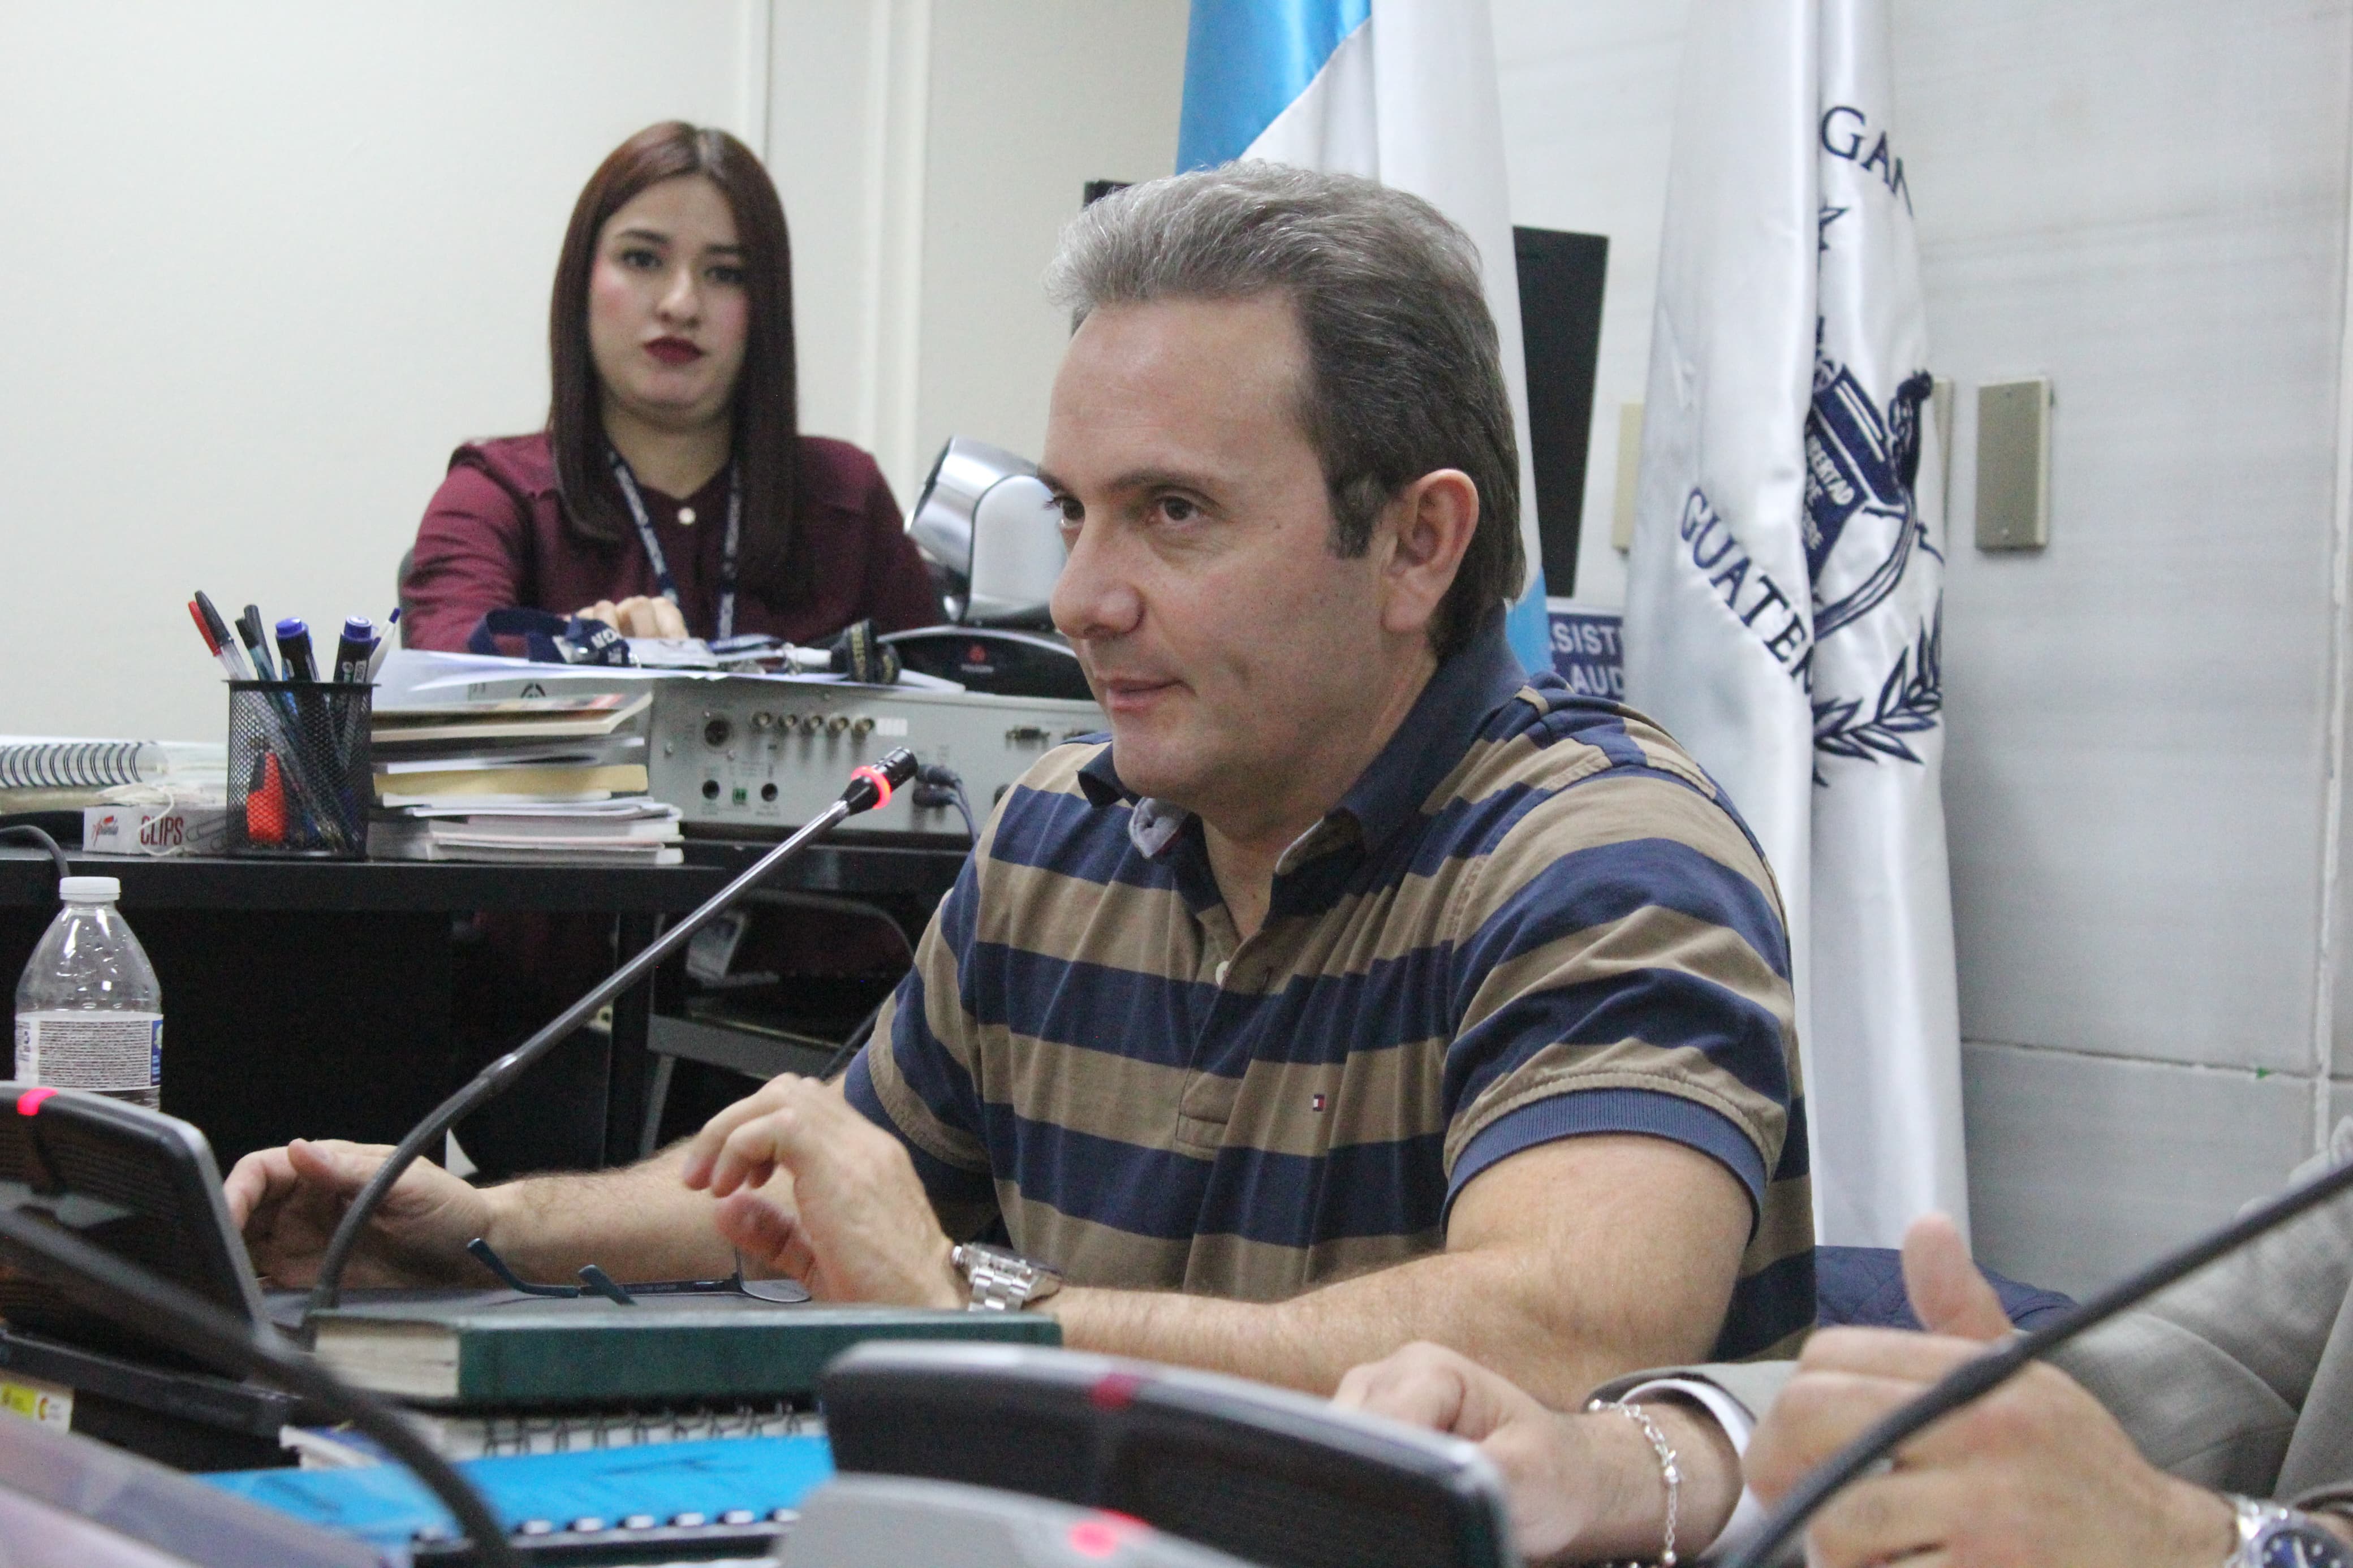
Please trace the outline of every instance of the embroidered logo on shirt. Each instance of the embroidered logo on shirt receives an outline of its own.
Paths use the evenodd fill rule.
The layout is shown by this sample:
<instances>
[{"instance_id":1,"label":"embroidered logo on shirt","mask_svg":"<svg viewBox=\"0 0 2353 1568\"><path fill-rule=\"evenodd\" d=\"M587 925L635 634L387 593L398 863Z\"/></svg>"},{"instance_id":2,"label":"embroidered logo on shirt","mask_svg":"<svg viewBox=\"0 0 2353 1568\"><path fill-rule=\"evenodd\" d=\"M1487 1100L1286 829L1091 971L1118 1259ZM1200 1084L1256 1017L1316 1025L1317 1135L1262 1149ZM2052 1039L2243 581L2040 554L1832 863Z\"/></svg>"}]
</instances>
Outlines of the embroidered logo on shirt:
<instances>
[{"instance_id":1,"label":"embroidered logo on shirt","mask_svg":"<svg viewBox=\"0 0 2353 1568\"><path fill-rule=\"evenodd\" d=\"M1313 1096L1311 1108L1313 1111L1321 1113L1326 1108L1327 1097L1323 1093L1317 1093Z\"/></svg>"}]
</instances>

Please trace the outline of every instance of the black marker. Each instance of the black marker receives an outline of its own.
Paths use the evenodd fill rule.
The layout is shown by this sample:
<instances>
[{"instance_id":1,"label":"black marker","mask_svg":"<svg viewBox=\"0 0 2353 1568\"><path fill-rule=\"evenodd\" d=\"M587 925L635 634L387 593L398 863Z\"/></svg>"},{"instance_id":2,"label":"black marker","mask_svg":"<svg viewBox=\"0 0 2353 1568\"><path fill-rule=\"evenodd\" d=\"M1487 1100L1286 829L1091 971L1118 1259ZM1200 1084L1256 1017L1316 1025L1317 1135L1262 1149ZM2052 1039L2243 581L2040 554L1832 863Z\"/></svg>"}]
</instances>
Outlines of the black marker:
<instances>
[{"instance_id":1,"label":"black marker","mask_svg":"<svg viewBox=\"0 0 2353 1568\"><path fill-rule=\"evenodd\" d=\"M268 628L258 605L248 604L237 623L238 632L252 662L256 679L267 681L278 679L278 672L269 652Z\"/></svg>"},{"instance_id":2,"label":"black marker","mask_svg":"<svg viewBox=\"0 0 2353 1568\"><path fill-rule=\"evenodd\" d=\"M290 681L315 682L318 677L312 659L309 630L306 624L300 617L290 617L278 622L276 629L277 643L281 668L285 679Z\"/></svg>"}]
</instances>

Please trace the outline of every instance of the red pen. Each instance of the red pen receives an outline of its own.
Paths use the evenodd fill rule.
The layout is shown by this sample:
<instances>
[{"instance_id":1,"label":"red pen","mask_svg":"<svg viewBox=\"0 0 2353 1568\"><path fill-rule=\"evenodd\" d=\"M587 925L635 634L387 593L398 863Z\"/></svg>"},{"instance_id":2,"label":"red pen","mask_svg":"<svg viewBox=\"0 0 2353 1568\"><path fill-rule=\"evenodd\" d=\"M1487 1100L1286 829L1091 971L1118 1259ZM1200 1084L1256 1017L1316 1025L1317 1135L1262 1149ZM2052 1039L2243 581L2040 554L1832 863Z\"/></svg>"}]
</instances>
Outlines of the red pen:
<instances>
[{"instance_id":1,"label":"red pen","mask_svg":"<svg viewBox=\"0 0 2353 1568\"><path fill-rule=\"evenodd\" d=\"M207 645L232 680L251 679L254 671L248 664L232 637L227 622L222 619L206 594L199 589L191 599L191 611Z\"/></svg>"},{"instance_id":2,"label":"red pen","mask_svg":"<svg viewBox=\"0 0 2353 1568\"><path fill-rule=\"evenodd\" d=\"M235 657L215 638L197 603L192 599L187 605L189 613L207 647L230 680L241 679L242 675Z\"/></svg>"}]
</instances>

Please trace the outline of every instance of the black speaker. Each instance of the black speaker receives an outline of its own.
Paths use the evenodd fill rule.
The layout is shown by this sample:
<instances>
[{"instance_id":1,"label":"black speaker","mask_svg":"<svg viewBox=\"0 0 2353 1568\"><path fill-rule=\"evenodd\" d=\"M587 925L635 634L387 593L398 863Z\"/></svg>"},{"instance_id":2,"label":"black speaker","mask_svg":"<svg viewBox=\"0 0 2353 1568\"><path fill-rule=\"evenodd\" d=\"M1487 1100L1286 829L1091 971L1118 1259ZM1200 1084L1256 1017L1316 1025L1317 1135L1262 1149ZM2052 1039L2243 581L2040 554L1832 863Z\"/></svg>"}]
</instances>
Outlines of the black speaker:
<instances>
[{"instance_id":1,"label":"black speaker","mask_svg":"<svg viewBox=\"0 0 2353 1568\"><path fill-rule=\"evenodd\" d=\"M1592 421L1597 355L1607 270L1607 237L1516 226L1514 233L1527 384L1533 465L1544 576L1549 595L1573 595Z\"/></svg>"},{"instance_id":2,"label":"black speaker","mask_svg":"<svg viewBox=\"0 0 2353 1568\"><path fill-rule=\"evenodd\" d=\"M1501 1479L1475 1446L1236 1378L1081 1352L1013 1347L871 1342L844 1353L820 1378L819 1394L836 1468L991 1488L1124 1513L1162 1531L1271 1568L1505 1568L1513 1563Z\"/></svg>"}]
</instances>

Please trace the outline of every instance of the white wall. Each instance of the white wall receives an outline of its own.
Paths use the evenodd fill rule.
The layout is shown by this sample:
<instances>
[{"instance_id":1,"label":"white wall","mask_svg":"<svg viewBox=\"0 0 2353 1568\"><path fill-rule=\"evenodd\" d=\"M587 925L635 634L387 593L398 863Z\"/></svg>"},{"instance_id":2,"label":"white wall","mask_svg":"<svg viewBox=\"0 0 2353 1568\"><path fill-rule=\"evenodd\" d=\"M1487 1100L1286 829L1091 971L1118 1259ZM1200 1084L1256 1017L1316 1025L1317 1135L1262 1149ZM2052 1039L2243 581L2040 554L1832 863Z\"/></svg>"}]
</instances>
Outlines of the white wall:
<instances>
[{"instance_id":1,"label":"white wall","mask_svg":"<svg viewBox=\"0 0 2353 1568\"><path fill-rule=\"evenodd\" d=\"M457 441L536 427L544 419L547 288L570 203L602 153L641 125L670 115L744 127L744 5L650 7L608 0L540 0L491 6L433 0L387 12L288 3L181 7L117 5L0 8L0 174L11 243L0 247L0 297L9 300L8 374L0 385L0 537L11 592L0 626L0 731L219 737L225 700L183 606L192 592L330 625L391 607L394 569Z\"/></svg>"},{"instance_id":2,"label":"white wall","mask_svg":"<svg viewBox=\"0 0 2353 1568\"><path fill-rule=\"evenodd\" d=\"M1039 287L1062 225L1077 212L1088 179L1149 180L1174 168L1187 17L1185 0L777 0L769 158L794 218L805 424L856 441L874 452L906 507L947 437L967 434L1034 458L1042 444L1047 393L1068 332Z\"/></svg>"},{"instance_id":3,"label":"white wall","mask_svg":"<svg viewBox=\"0 0 2353 1568\"><path fill-rule=\"evenodd\" d=\"M1084 182L1100 178L1133 183L1169 174L1175 164L1187 13L1187 0L956 0L934 7L921 303L923 343L913 427L914 462L890 470L895 484L912 485L951 434L973 435L1034 458L1042 447L1048 392L1068 333L1067 321L1047 305L1039 284L1064 223L1080 210Z\"/></svg>"},{"instance_id":4,"label":"white wall","mask_svg":"<svg viewBox=\"0 0 2353 1568\"><path fill-rule=\"evenodd\" d=\"M1947 798L1966 1056L1973 1225L1983 1254L2021 1276L2077 1290L2100 1282L2277 1183L2353 1088L2353 911L2330 826L2344 756L2344 336L2353 24L2347 1L1894 0L1899 132L1918 213L1935 370L1960 384L1947 607ZM1612 249L1578 596L1615 602L1623 564L1606 544L1618 402L1641 398L1683 6L1673 0L1496 0L1515 220L1609 234ZM2035 373L2055 379L2052 545L2033 555L1984 555L1971 548L1975 385Z\"/></svg>"},{"instance_id":5,"label":"white wall","mask_svg":"<svg viewBox=\"0 0 2353 1568\"><path fill-rule=\"evenodd\" d=\"M1609 251L1575 592L1579 600L1613 607L1623 603L1625 558L1610 545L1620 408L1644 398L1654 289L1687 0L1583 0L1569 5L1537 0L1492 0L1513 216L1514 224L1608 237ZM1565 594L1567 585L1546 584L1549 594Z\"/></svg>"},{"instance_id":6,"label":"white wall","mask_svg":"<svg viewBox=\"0 0 2353 1568\"><path fill-rule=\"evenodd\" d=\"M2033 557L1952 551L1947 595L1948 802L1970 1099L1980 1150L1972 1192L2022 1273L2108 1275L2279 1180L2326 1125L2330 1055L2323 891L2342 855L2326 832L2328 782L2343 753L2330 734L2343 605L2339 470L2353 18L2343 2L2146 0L2131 8L2034 0L1978 0L1966 10L1902 0L1899 70L1939 370L1963 384L2047 373L2055 384L2052 545ZM1973 515L1973 471L1954 473L1955 515ZM1974 401L1962 396L1956 446L1972 451Z\"/></svg>"},{"instance_id":7,"label":"white wall","mask_svg":"<svg viewBox=\"0 0 2353 1568\"><path fill-rule=\"evenodd\" d=\"M458 441L537 427L544 418L547 290L569 205L599 158L631 132L669 116L726 126L768 153L794 229L805 426L875 449L905 503L944 436L963 429L1034 452L1061 329L1043 306L1036 279L1085 177L1149 178L1173 163L1185 0L428 0L376 9L228 0L190 10L103 0L70 7L0 6L0 197L12 237L0 250L0 297L11 304L0 388L0 554L10 592L0 625L0 731L217 737L223 696L182 606L193 590L325 624L390 608L393 570Z\"/></svg>"}]
</instances>

